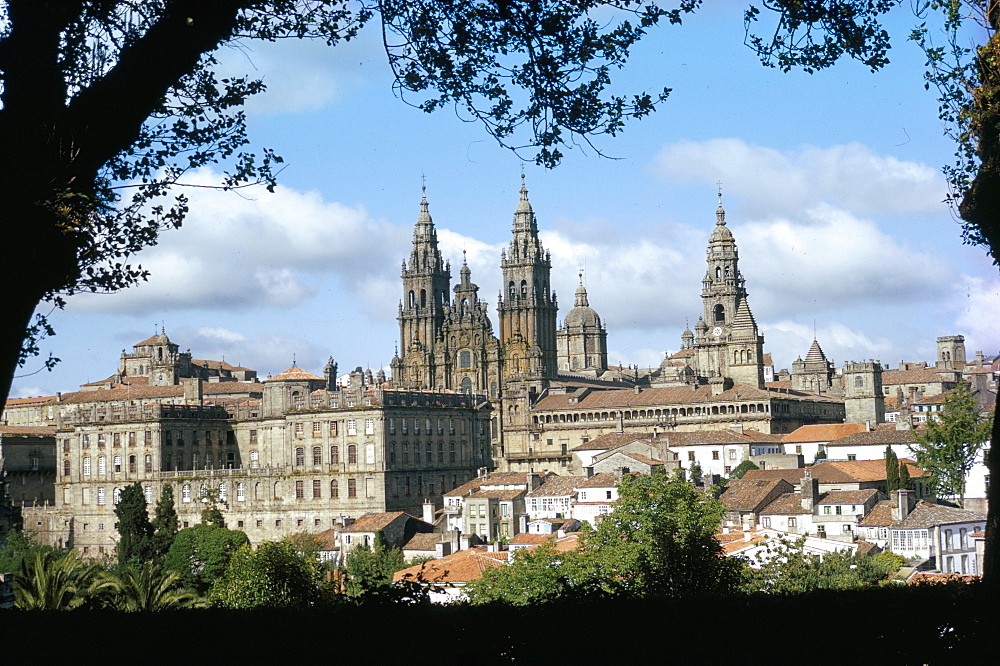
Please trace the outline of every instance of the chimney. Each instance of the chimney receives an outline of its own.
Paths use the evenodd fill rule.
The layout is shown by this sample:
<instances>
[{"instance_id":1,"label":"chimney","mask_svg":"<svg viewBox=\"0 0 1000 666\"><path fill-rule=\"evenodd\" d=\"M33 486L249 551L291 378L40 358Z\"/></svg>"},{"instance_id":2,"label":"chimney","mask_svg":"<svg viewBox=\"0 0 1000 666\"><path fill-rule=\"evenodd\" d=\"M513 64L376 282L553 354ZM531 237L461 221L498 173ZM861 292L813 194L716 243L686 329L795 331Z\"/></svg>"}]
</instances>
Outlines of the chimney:
<instances>
[{"instance_id":1,"label":"chimney","mask_svg":"<svg viewBox=\"0 0 1000 666\"><path fill-rule=\"evenodd\" d=\"M203 387L201 378L186 378L182 380L183 386L183 396L185 404L203 404Z\"/></svg>"},{"instance_id":2,"label":"chimney","mask_svg":"<svg viewBox=\"0 0 1000 666\"><path fill-rule=\"evenodd\" d=\"M434 524L435 505L433 501L425 501L422 506L422 517L423 521L430 524Z\"/></svg>"},{"instance_id":3,"label":"chimney","mask_svg":"<svg viewBox=\"0 0 1000 666\"><path fill-rule=\"evenodd\" d=\"M811 469L807 468L804 471L804 475L801 481L801 504L803 509L808 510L811 514L814 510L815 504L818 499L818 479L813 479Z\"/></svg>"},{"instance_id":4,"label":"chimney","mask_svg":"<svg viewBox=\"0 0 1000 666\"><path fill-rule=\"evenodd\" d=\"M471 545L470 542L470 535L464 534L460 534L459 539L460 550L465 550L469 549Z\"/></svg>"},{"instance_id":5,"label":"chimney","mask_svg":"<svg viewBox=\"0 0 1000 666\"><path fill-rule=\"evenodd\" d=\"M899 489L895 491L895 505L892 509L892 517L894 522L898 522L904 520L914 508L914 492L909 490Z\"/></svg>"},{"instance_id":6,"label":"chimney","mask_svg":"<svg viewBox=\"0 0 1000 666\"><path fill-rule=\"evenodd\" d=\"M452 550L452 544L447 541L440 541L435 544L435 558L439 559L451 554Z\"/></svg>"},{"instance_id":7,"label":"chimney","mask_svg":"<svg viewBox=\"0 0 1000 666\"><path fill-rule=\"evenodd\" d=\"M527 490L530 492L538 488L541 484L541 480L539 474L535 472L529 472L526 477L527 485Z\"/></svg>"},{"instance_id":8,"label":"chimney","mask_svg":"<svg viewBox=\"0 0 1000 666\"><path fill-rule=\"evenodd\" d=\"M528 532L528 514L522 514L519 516L518 525L521 534Z\"/></svg>"}]
</instances>

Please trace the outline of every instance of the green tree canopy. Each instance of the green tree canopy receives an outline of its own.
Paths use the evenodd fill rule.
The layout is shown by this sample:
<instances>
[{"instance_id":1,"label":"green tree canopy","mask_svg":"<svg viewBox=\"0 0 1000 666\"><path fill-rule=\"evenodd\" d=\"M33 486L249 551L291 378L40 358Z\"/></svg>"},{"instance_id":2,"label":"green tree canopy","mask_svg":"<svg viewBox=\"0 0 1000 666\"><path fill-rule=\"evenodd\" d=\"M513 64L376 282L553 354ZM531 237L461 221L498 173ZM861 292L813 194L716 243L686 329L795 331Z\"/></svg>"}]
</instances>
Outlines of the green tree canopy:
<instances>
[{"instance_id":1,"label":"green tree canopy","mask_svg":"<svg viewBox=\"0 0 1000 666\"><path fill-rule=\"evenodd\" d=\"M97 566L80 560L77 551L51 551L35 550L30 557L25 557L16 573L14 591L16 607L25 610L70 610L82 607L89 599L89 588L98 570Z\"/></svg>"},{"instance_id":2,"label":"green tree canopy","mask_svg":"<svg viewBox=\"0 0 1000 666\"><path fill-rule=\"evenodd\" d=\"M393 573L407 567L401 549L388 547L381 532L377 532L372 546L363 545L355 547L347 557L344 566L344 572L346 576L346 595L356 598L376 596L387 592L391 586Z\"/></svg>"},{"instance_id":3,"label":"green tree canopy","mask_svg":"<svg viewBox=\"0 0 1000 666\"><path fill-rule=\"evenodd\" d=\"M821 589L845 590L873 586L885 580L905 564L905 558L887 551L871 556L849 553L845 550L819 555L807 554L804 549L805 537L796 540L780 539L769 543L764 563L757 569L752 570L747 587L748 591L772 594L799 594Z\"/></svg>"},{"instance_id":4,"label":"green tree canopy","mask_svg":"<svg viewBox=\"0 0 1000 666\"><path fill-rule=\"evenodd\" d=\"M890 493L902 487L901 484L901 466L897 456L892 450L891 446L887 445L885 451L884 456L886 472L887 486L887 491Z\"/></svg>"},{"instance_id":5,"label":"green tree canopy","mask_svg":"<svg viewBox=\"0 0 1000 666\"><path fill-rule=\"evenodd\" d=\"M183 587L195 589L202 595L206 594L216 580L222 577L233 554L239 547L249 543L248 537L242 531L230 530L212 525L196 525L180 530L177 534L171 547L164 559L164 568L177 574Z\"/></svg>"},{"instance_id":6,"label":"green tree canopy","mask_svg":"<svg viewBox=\"0 0 1000 666\"><path fill-rule=\"evenodd\" d=\"M587 596L646 598L723 594L736 591L742 584L745 566L739 560L723 557L721 546L714 537L725 509L719 501L695 488L694 484L663 474L636 476L625 476L619 486L620 498L613 511L605 516L597 528L585 530L577 550L558 553L552 544L517 553L512 564L485 572L480 580L468 584L466 594L473 603L500 602L517 605L526 605L566 597L582 598Z\"/></svg>"},{"instance_id":7,"label":"green tree canopy","mask_svg":"<svg viewBox=\"0 0 1000 666\"><path fill-rule=\"evenodd\" d=\"M160 497L157 501L152 526L154 530L152 538L152 550L156 557L163 558L169 550L179 529L179 522L175 506L173 487L170 483L165 483L162 488Z\"/></svg>"},{"instance_id":8,"label":"green tree canopy","mask_svg":"<svg viewBox=\"0 0 1000 666\"><path fill-rule=\"evenodd\" d=\"M140 565L130 565L121 567L116 571L98 572L88 592L100 599L105 607L128 612L153 612L183 608L189 608L204 604L198 595L192 591L180 588L180 578L176 573L163 570L158 564L151 562L144 562Z\"/></svg>"},{"instance_id":9,"label":"green tree canopy","mask_svg":"<svg viewBox=\"0 0 1000 666\"><path fill-rule=\"evenodd\" d=\"M139 482L134 482L123 489L114 511L117 518L120 538L118 546L118 562L120 566L127 564L136 564L148 561L154 557L153 542L153 527L149 519L143 488Z\"/></svg>"},{"instance_id":10,"label":"green tree canopy","mask_svg":"<svg viewBox=\"0 0 1000 666\"><path fill-rule=\"evenodd\" d=\"M740 463L731 473L730 478L735 479L741 479L747 471L754 470L758 470L761 468L748 459Z\"/></svg>"},{"instance_id":11,"label":"green tree canopy","mask_svg":"<svg viewBox=\"0 0 1000 666\"><path fill-rule=\"evenodd\" d=\"M264 542L254 551L248 543L243 545L233 553L226 568L225 575L213 585L209 597L213 604L229 608L302 608L315 604L321 597L321 568L316 560L297 552L293 544L284 542Z\"/></svg>"},{"instance_id":12,"label":"green tree canopy","mask_svg":"<svg viewBox=\"0 0 1000 666\"><path fill-rule=\"evenodd\" d=\"M968 382L960 380L957 387L944 395L942 410L939 417L932 414L926 422L926 429L922 432L917 431L916 441L912 448L917 457L917 464L932 475L935 490L938 495L957 496L964 507L965 486L967 475L981 453L984 443L989 439L991 424L989 420L981 416L975 397Z\"/></svg>"}]
</instances>

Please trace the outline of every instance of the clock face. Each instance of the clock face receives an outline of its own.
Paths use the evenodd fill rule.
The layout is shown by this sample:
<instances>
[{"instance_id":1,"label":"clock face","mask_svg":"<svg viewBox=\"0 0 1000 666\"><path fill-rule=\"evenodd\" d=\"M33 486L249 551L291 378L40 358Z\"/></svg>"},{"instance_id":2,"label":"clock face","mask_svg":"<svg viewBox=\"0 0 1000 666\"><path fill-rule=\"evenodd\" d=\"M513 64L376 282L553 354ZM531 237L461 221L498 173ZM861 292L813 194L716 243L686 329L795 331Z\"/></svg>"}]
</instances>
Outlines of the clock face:
<instances>
[{"instance_id":1,"label":"clock face","mask_svg":"<svg viewBox=\"0 0 1000 666\"><path fill-rule=\"evenodd\" d=\"M723 332L722 328L718 326L716 326L712 331L714 336L717 337L721 336Z\"/></svg>"}]
</instances>

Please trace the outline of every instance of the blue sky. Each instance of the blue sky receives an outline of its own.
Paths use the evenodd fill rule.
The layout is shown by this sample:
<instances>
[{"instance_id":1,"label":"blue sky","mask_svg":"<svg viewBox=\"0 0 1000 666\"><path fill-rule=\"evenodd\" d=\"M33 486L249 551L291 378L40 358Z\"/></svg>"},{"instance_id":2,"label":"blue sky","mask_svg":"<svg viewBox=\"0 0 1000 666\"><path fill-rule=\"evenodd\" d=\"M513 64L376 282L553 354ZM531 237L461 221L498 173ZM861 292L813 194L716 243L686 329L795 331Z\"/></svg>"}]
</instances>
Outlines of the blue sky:
<instances>
[{"instance_id":1,"label":"blue sky","mask_svg":"<svg viewBox=\"0 0 1000 666\"><path fill-rule=\"evenodd\" d=\"M296 364L319 374L328 355L336 357L342 369L388 366L398 337L399 269L418 213L422 176L441 244L456 281L464 249L481 295L494 305L500 284L499 255L508 240L523 167L544 243L553 256L553 282L565 316L582 267L592 304L609 326L609 362L655 366L667 350L678 350L681 330L699 317L705 246L715 218L716 182L722 182L727 219L739 246L751 306L778 369L807 352L813 334L836 363L873 357L892 367L900 360L933 360L935 337L963 333L969 350L1000 351L995 312L1000 311L1000 278L982 249L961 245L959 226L943 202L947 190L939 168L951 160L953 145L943 134L934 96L922 88L923 56L915 46L897 38L888 68L875 74L852 62L812 75L765 69L743 44L742 3L725 0L675 26L666 26L648 37L616 80L620 92L672 87L672 95L651 117L629 124L620 136L596 140L606 159L583 147L569 151L560 167L546 171L497 146L481 127L447 109L428 115L396 99L376 32L369 30L356 42L331 49L311 43L248 44L222 54L226 71L252 70L263 76L270 90L249 105L249 128L255 143L275 148L288 162L276 193L191 191L192 211L186 224L134 258L153 272L149 282L116 295L79 295L51 317L57 332L42 348L63 360L52 373L30 364L14 382L12 396L48 395L112 375L121 352L165 325L169 337L199 358L220 358L272 374ZM902 37L916 21L904 8L893 21ZM216 174L203 171L196 177L208 184Z\"/></svg>"}]
</instances>

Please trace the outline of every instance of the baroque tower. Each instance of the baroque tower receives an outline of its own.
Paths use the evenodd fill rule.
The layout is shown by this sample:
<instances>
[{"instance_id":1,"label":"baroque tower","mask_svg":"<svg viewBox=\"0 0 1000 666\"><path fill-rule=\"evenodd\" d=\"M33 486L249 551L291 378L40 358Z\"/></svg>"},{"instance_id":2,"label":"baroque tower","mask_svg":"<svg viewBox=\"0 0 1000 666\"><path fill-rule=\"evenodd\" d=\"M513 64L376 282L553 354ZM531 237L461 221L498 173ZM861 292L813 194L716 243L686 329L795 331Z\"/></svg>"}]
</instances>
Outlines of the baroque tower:
<instances>
[{"instance_id":1,"label":"baroque tower","mask_svg":"<svg viewBox=\"0 0 1000 666\"><path fill-rule=\"evenodd\" d=\"M442 338L442 328L450 289L450 266L443 260L424 190L420 204L420 212L414 229L411 253L408 263L405 259L402 266L403 298L399 305L398 319L400 326L400 353L392 360L393 379L399 386L409 388L432 388L445 385L444 378L439 376L435 362L435 351Z\"/></svg>"},{"instance_id":2,"label":"baroque tower","mask_svg":"<svg viewBox=\"0 0 1000 666\"><path fill-rule=\"evenodd\" d=\"M511 241L507 250L502 253L501 262L505 291L500 294L498 305L500 344L503 352L504 376L506 380L555 378L557 371L556 318L558 308L555 294L551 292L550 279L551 261L539 238L536 219L530 203L522 174L521 196L514 215Z\"/></svg>"},{"instance_id":3,"label":"baroque tower","mask_svg":"<svg viewBox=\"0 0 1000 666\"><path fill-rule=\"evenodd\" d=\"M885 422L885 405L882 384L882 365L877 361L847 362L843 368L843 376L845 411L845 421L849 423L869 423L873 425Z\"/></svg>"},{"instance_id":4,"label":"baroque tower","mask_svg":"<svg viewBox=\"0 0 1000 666\"><path fill-rule=\"evenodd\" d=\"M446 368L444 387L496 398L499 390L499 345L487 314L487 303L478 297L479 287L471 281L471 270L465 260L460 271L460 282L454 288L454 300L446 307L442 331L442 343L436 356L436 366Z\"/></svg>"},{"instance_id":5,"label":"baroque tower","mask_svg":"<svg viewBox=\"0 0 1000 666\"><path fill-rule=\"evenodd\" d=\"M597 371L598 375L607 369L607 332L598 314L589 305L588 296L581 273L580 283L576 290L574 307L566 316L562 328L557 332L558 370L568 372Z\"/></svg>"},{"instance_id":6,"label":"baroque tower","mask_svg":"<svg viewBox=\"0 0 1000 666\"><path fill-rule=\"evenodd\" d=\"M709 240L706 259L708 267L702 284L703 314L696 326L695 350L698 375L708 378L728 378L737 383L763 388L763 337L759 335L758 328L748 305L745 281L738 268L738 251L735 240L725 221L725 215L720 192L716 216L716 226Z\"/></svg>"}]
</instances>

